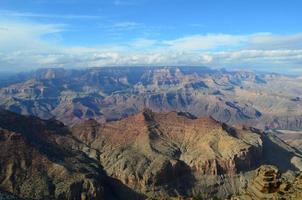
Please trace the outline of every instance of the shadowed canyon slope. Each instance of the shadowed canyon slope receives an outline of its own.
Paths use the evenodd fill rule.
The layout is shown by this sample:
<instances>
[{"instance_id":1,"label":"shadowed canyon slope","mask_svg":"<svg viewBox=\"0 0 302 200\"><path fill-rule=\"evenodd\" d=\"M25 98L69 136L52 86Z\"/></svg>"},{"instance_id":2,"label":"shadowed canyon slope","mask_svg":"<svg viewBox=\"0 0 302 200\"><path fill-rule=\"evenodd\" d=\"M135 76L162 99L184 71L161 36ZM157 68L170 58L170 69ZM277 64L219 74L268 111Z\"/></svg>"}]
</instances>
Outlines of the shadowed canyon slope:
<instances>
[{"instance_id":1,"label":"shadowed canyon slope","mask_svg":"<svg viewBox=\"0 0 302 200\"><path fill-rule=\"evenodd\" d=\"M262 164L274 164L283 172L287 170L297 171L301 169L301 154L271 134L264 133L256 129L240 127L234 128L210 118L197 118L188 113L180 112L156 113L148 109L137 114L118 121L104 123L100 123L94 120L89 120L78 124L69 129L56 120L43 120L33 117L25 117L6 111L1 111L0 116L1 135L0 140L1 171L0 176L0 190L12 193L22 198L45 199L145 199L149 197L192 197L202 193L205 198L217 196L223 198L238 192L245 182L250 180L253 170Z\"/></svg>"},{"instance_id":2,"label":"shadowed canyon slope","mask_svg":"<svg viewBox=\"0 0 302 200\"><path fill-rule=\"evenodd\" d=\"M141 111L146 107L158 112L173 111L180 111L189 112L197 116L211 116L217 120L231 124L244 123L262 128L276 128L289 129L302 127L301 111L302 101L302 84L299 78L273 74L257 74L250 72L230 72L223 70L215 70L202 67L139 67L117 68L96 68L79 70L45 69L34 72L13 77L6 81L2 81L2 87L0 91L0 107L19 113L37 116L44 119L55 118L70 126L77 122L92 118L98 121L107 121L119 119Z\"/></svg>"},{"instance_id":3,"label":"shadowed canyon slope","mask_svg":"<svg viewBox=\"0 0 302 200\"><path fill-rule=\"evenodd\" d=\"M77 148L83 144L79 141L75 140L66 127L59 122L55 121L46 121L33 117L27 117L21 116L0 109L0 197L5 199L16 198L10 194L14 194L23 199L117 199L111 186L118 189L124 191L126 187L119 188L120 184L113 179L107 177L102 168L96 160L90 158L84 153Z\"/></svg>"}]
</instances>

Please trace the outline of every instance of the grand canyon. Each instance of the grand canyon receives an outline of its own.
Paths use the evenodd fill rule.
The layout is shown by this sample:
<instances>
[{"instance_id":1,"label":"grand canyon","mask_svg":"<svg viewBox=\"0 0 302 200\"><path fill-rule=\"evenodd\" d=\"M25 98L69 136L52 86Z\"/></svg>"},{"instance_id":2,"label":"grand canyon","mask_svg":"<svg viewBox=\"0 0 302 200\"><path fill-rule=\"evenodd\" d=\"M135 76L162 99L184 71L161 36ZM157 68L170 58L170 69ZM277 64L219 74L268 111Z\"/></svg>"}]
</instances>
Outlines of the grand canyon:
<instances>
[{"instance_id":1,"label":"grand canyon","mask_svg":"<svg viewBox=\"0 0 302 200\"><path fill-rule=\"evenodd\" d=\"M301 194L299 174L302 167L301 139L299 131L302 125L300 77L289 76L272 73L258 73L242 71L231 71L201 67L116 67L114 68L95 68L79 70L51 69L44 69L3 78L1 82L0 97L1 157L0 188L5 198L36 199L165 199L182 198L209 199L213 198L228 199L253 199L269 197L293 199ZM264 181L274 179L272 185ZM266 175L273 178L262 178Z\"/></svg>"},{"instance_id":2,"label":"grand canyon","mask_svg":"<svg viewBox=\"0 0 302 200\"><path fill-rule=\"evenodd\" d=\"M273 0L80 0L0 0L0 200L302 200L302 0L279 1Z\"/></svg>"}]
</instances>

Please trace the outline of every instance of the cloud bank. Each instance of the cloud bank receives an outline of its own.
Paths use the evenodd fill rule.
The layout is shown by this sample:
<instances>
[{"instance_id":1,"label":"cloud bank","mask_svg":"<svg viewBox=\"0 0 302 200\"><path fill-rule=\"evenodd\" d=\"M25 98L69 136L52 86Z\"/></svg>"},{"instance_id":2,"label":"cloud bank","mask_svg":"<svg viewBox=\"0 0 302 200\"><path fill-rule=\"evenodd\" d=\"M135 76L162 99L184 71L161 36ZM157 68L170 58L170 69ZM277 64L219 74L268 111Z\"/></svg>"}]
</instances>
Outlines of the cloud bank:
<instances>
[{"instance_id":1,"label":"cloud bank","mask_svg":"<svg viewBox=\"0 0 302 200\"><path fill-rule=\"evenodd\" d=\"M70 68L91 67L114 66L154 66L177 65L204 66L243 69L247 68L257 70L275 71L291 73L296 73L301 72L302 64L302 33L283 35L278 35L270 33L255 33L247 35L215 34L193 35L189 35L182 37L165 40L160 40L152 38L137 38L127 42L102 45L88 46L75 46L65 45L59 35L67 29L65 24L50 24L34 23L26 21L21 22L0 20L0 71L14 70L19 71L44 67L63 67ZM122 22L112 24L112 28L122 29L123 28L128 29L139 24L134 22Z\"/></svg>"}]
</instances>

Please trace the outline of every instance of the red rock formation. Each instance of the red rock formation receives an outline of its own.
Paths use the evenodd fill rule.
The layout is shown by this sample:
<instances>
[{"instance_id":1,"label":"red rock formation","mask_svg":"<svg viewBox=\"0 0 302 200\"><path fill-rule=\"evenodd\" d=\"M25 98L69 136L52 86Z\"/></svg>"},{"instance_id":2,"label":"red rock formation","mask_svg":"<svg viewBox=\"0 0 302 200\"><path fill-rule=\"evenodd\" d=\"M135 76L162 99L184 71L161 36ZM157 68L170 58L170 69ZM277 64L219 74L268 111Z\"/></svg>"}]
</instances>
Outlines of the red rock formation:
<instances>
[{"instance_id":1,"label":"red rock formation","mask_svg":"<svg viewBox=\"0 0 302 200\"><path fill-rule=\"evenodd\" d=\"M95 122L90 121L74 126L72 130L74 136L88 144L92 148L100 152L100 161L109 175L113 176L119 179L124 183L141 192L145 192L167 184L176 185L183 180L196 180L200 176L234 175L240 171L252 169L259 163L261 156L262 143L259 135L248 130L238 129L227 130L225 126L210 118L196 118L180 113L173 112L167 113L155 113L150 110L144 110L143 112L125 119L119 121L96 125ZM190 187L191 183L184 187Z\"/></svg>"}]
</instances>

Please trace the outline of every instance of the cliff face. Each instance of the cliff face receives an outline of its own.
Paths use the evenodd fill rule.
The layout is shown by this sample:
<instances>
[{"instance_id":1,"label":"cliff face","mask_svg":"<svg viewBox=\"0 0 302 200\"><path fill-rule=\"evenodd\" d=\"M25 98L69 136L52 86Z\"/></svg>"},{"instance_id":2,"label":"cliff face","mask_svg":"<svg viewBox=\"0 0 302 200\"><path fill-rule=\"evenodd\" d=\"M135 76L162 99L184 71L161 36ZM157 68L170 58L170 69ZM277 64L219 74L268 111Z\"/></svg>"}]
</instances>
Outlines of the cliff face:
<instances>
[{"instance_id":1,"label":"cliff face","mask_svg":"<svg viewBox=\"0 0 302 200\"><path fill-rule=\"evenodd\" d=\"M252 104L245 101L241 102L234 99L237 94L237 90L244 84L254 84L257 86L265 86L265 81L259 81L261 78L251 73L234 73L218 70L213 70L206 68L196 68L185 67L181 68L171 67L164 68L160 67L142 68L107 68L78 70L48 69L40 70L24 79L16 79L16 84L9 84L0 89L0 107L22 114L37 116L44 119L48 119L54 117L68 125L72 125L80 121L93 118L99 121L106 120L119 119L139 112L146 107L158 112L163 112L175 110L189 112L199 116L212 116L217 120L229 123L236 123L260 118L263 114L258 110Z\"/></svg>"},{"instance_id":2,"label":"cliff face","mask_svg":"<svg viewBox=\"0 0 302 200\"><path fill-rule=\"evenodd\" d=\"M60 141L69 141L70 135L61 127L50 122L38 120L38 119L19 116L9 112L1 111L0 116L1 120L0 137L0 189L17 195L22 198L37 199L104 199L104 189L103 184L104 176L103 172L99 169L97 163L90 159L82 153L61 147Z\"/></svg>"},{"instance_id":3,"label":"cliff face","mask_svg":"<svg viewBox=\"0 0 302 200\"><path fill-rule=\"evenodd\" d=\"M247 186L243 191L241 195L230 198L233 200L250 200L273 199L302 199L302 181L301 174L296 177L290 181L286 179L281 177L279 170L275 166L269 165L263 165L256 170L253 178Z\"/></svg>"},{"instance_id":4,"label":"cliff face","mask_svg":"<svg viewBox=\"0 0 302 200\"><path fill-rule=\"evenodd\" d=\"M206 116L211 116L218 120L229 124L246 123L256 125L260 128L301 128L302 88L301 80L297 78L273 74L257 74L249 72L230 72L223 70L215 70L199 67L129 67L117 67L113 68L100 68L76 70L52 69L43 69L21 77L16 76L4 84L0 79L0 107L22 114L36 116L47 120L54 117L67 125L71 125L92 118L98 121L108 121L123 118L141 111L146 107L158 112L177 111L184 111L189 112L199 117ZM284 116L288 112L291 116Z\"/></svg>"},{"instance_id":5,"label":"cliff face","mask_svg":"<svg viewBox=\"0 0 302 200\"><path fill-rule=\"evenodd\" d=\"M101 123L91 120L75 125L72 129L73 136L82 141L97 152L89 153L101 163L108 175L116 178L137 192L152 196L162 197L181 196L195 196L201 192L206 199L215 196L224 198L233 193L238 193L245 181L249 180L251 172L263 163L278 165L282 171L291 170L295 171L301 169L301 154L270 133L265 133L257 129L239 126L233 127L218 122L211 118L197 118L188 113L178 112L157 113L145 108L143 112L118 121Z\"/></svg>"},{"instance_id":6,"label":"cliff face","mask_svg":"<svg viewBox=\"0 0 302 200\"><path fill-rule=\"evenodd\" d=\"M100 123L94 120L89 120L76 125L71 130L56 120L43 120L33 117L26 117L6 111L0 110L0 191L4 191L6 195L14 194L19 198L42 199L135 199L181 197L187 198L202 194L204 198L210 198L216 196L224 198L231 194L238 193L240 188L248 181L253 170L263 163L277 165L281 171L302 169L302 162L301 155L295 150L274 136L262 132L256 129L243 127L233 127L218 122L211 118L197 118L188 113L180 112L157 113L147 110L121 120L104 123Z\"/></svg>"},{"instance_id":7,"label":"cliff face","mask_svg":"<svg viewBox=\"0 0 302 200\"><path fill-rule=\"evenodd\" d=\"M172 193L175 189L184 194L191 192L194 185L206 176L216 177L220 175L226 175L232 177L242 171L247 171L257 166L261 160L262 156L262 142L259 135L247 129L237 129L229 127L225 124L221 124L210 118L202 118L196 119L183 113L170 112L162 114L158 113L154 113L149 110L143 112L120 121L103 124L99 124L93 120L74 126L72 130L74 136L96 150L101 153L99 159L102 164L109 175L117 178L127 185L140 192L147 193L152 193L152 191L162 191L166 193Z\"/></svg>"}]
</instances>

